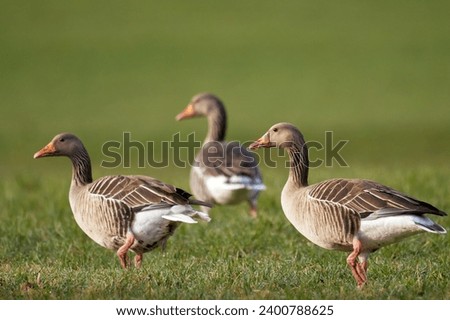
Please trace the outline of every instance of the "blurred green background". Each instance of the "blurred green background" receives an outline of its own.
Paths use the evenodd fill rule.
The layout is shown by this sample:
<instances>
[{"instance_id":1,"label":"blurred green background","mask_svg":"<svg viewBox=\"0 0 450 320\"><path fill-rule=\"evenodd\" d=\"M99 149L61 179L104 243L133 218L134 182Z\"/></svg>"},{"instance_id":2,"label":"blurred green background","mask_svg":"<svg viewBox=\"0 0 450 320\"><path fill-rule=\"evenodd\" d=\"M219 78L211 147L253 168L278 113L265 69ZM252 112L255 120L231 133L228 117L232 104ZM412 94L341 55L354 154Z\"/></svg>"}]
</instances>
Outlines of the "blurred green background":
<instances>
[{"instance_id":1,"label":"blurred green background","mask_svg":"<svg viewBox=\"0 0 450 320\"><path fill-rule=\"evenodd\" d=\"M181 131L184 136L193 131L202 140L206 131L206 121L198 120L176 123L173 118L197 92L210 91L220 96L226 104L229 115L228 139L246 141L257 138L272 124L279 121L289 121L299 126L308 140L324 141L324 131L333 131L336 140L350 140L341 153L350 167L376 166L388 170L407 167L438 166L448 175L450 124L450 5L448 1L208 1L2 1L0 13L0 88L1 92L0 145L2 157L0 171L2 176L26 172L62 175L66 161L33 161L32 155L58 132L73 131L83 140L93 159L94 175L135 172L170 178L175 168L157 169L104 170L100 168L102 144L109 140L121 140L122 132L131 132L132 138L141 141L154 140L159 154L161 140L170 140L174 133ZM352 174L334 167L327 170L325 176Z\"/></svg>"}]
</instances>

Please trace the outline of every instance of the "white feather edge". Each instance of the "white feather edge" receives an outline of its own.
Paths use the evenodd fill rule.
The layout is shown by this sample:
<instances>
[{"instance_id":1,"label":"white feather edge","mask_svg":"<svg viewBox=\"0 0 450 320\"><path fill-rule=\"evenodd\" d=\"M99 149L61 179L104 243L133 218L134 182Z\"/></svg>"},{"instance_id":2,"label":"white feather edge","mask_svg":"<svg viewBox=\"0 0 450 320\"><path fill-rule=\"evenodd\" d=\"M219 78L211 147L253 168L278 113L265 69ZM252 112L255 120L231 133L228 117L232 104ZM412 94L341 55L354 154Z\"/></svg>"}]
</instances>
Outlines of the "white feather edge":
<instances>
[{"instance_id":1,"label":"white feather edge","mask_svg":"<svg viewBox=\"0 0 450 320\"><path fill-rule=\"evenodd\" d=\"M207 213L201 212L196 210L190 205L177 205L169 206L166 204L155 204L143 208L137 216L137 217L142 219L145 215L141 214L147 211L149 212L153 211L157 215L159 215L155 212L159 212L160 216L161 217L167 220L174 221L189 223L196 223L198 222L191 217L197 217L201 220L209 222L211 219Z\"/></svg>"},{"instance_id":2,"label":"white feather edge","mask_svg":"<svg viewBox=\"0 0 450 320\"><path fill-rule=\"evenodd\" d=\"M231 177L221 176L208 177L206 180L206 183L210 189L235 190L245 189L252 190L259 190L261 191L267 189L260 179L253 179L249 177L240 175L236 175Z\"/></svg>"},{"instance_id":3,"label":"white feather edge","mask_svg":"<svg viewBox=\"0 0 450 320\"><path fill-rule=\"evenodd\" d=\"M189 205L176 205L171 207L170 211L166 214L162 215L161 217L167 220L188 223L197 223L197 221L192 218L196 216L201 220L209 222L211 219L208 214L195 210Z\"/></svg>"}]
</instances>

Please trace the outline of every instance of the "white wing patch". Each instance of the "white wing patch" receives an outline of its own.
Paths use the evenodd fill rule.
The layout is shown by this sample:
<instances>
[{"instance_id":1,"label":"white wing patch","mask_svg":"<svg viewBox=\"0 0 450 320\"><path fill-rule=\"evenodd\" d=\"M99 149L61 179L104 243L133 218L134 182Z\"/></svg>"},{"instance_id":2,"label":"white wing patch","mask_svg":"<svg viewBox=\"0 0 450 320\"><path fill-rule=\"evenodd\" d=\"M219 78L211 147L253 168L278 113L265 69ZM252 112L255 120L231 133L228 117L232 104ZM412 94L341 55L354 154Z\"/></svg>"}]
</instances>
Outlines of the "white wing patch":
<instances>
[{"instance_id":1,"label":"white wing patch","mask_svg":"<svg viewBox=\"0 0 450 320\"><path fill-rule=\"evenodd\" d=\"M205 182L206 186L210 192L216 202L220 204L234 204L248 199L250 192L259 190L263 190L267 187L259 180L259 181L246 176L234 176L230 177L220 176L210 176L205 178Z\"/></svg>"},{"instance_id":2,"label":"white wing patch","mask_svg":"<svg viewBox=\"0 0 450 320\"><path fill-rule=\"evenodd\" d=\"M198 222L192 218L196 217L207 222L211 220L208 214L194 210L190 205L177 205L173 206L156 204L157 205L151 205L142 209L142 211L136 213L135 218L132 223L131 229L136 238L147 243L152 243L160 240L165 235L164 231L169 223L169 221L174 221L192 224Z\"/></svg>"}]
</instances>

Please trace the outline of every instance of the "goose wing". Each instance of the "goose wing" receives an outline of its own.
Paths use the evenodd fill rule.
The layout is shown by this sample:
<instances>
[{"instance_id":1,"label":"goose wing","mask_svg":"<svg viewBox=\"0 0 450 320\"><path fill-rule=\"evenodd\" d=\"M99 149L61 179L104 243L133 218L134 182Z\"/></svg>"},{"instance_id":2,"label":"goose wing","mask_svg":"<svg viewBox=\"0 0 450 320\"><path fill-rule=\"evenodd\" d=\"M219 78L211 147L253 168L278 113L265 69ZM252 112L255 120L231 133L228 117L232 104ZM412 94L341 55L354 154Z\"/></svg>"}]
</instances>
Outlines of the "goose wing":
<instances>
[{"instance_id":1,"label":"goose wing","mask_svg":"<svg viewBox=\"0 0 450 320\"><path fill-rule=\"evenodd\" d=\"M125 176L119 175L117 176L106 176L95 181L88 190L89 194L101 196L107 199L119 201L123 203L137 211L144 207L155 204L171 206L177 205L198 204L209 206L211 205L198 200L190 200L191 194L181 189L148 176Z\"/></svg>"},{"instance_id":2,"label":"goose wing","mask_svg":"<svg viewBox=\"0 0 450 320\"><path fill-rule=\"evenodd\" d=\"M348 208L359 214L364 219L375 219L379 217L406 214L414 214L421 215L428 213L442 216L447 214L446 213L427 203L413 198L384 185L369 180L347 179L332 179L312 186L308 194L310 197L320 201L324 201L332 203L336 205Z\"/></svg>"},{"instance_id":3,"label":"goose wing","mask_svg":"<svg viewBox=\"0 0 450 320\"><path fill-rule=\"evenodd\" d=\"M221 176L229 177L242 175L253 178L260 178L260 173L258 169L258 162L253 153L249 151L236 141L228 142L211 141L205 144L196 159L197 164L202 170L204 174L212 176Z\"/></svg>"}]
</instances>

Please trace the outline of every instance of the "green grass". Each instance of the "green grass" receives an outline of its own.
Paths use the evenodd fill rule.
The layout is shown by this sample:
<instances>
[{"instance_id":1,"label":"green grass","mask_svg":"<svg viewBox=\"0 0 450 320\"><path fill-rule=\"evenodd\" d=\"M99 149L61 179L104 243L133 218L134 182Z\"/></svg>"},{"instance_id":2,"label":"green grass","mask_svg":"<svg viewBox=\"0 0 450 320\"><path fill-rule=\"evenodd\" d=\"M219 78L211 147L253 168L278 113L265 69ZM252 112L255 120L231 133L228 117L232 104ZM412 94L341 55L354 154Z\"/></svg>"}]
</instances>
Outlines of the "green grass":
<instances>
[{"instance_id":1,"label":"green grass","mask_svg":"<svg viewBox=\"0 0 450 320\"><path fill-rule=\"evenodd\" d=\"M334 177L356 177L372 179L387 184L449 212L450 150L450 61L448 1L307 2L297 1L191 1L91 1L61 2L3 1L0 13L0 154L0 299L450 299L449 237L423 234L385 248L371 255L368 286L357 291L343 253L323 250L307 242L286 220L280 208L279 196L287 174L286 169L262 167L268 190L261 195L259 219L248 218L245 205L214 208L210 224L182 225L172 237L165 252L158 250L145 255L142 270L121 271L115 254L98 246L85 236L74 221L67 200L71 168L67 159L32 159L32 155L58 132L73 131L83 140L92 157L95 178L107 174L147 174L188 189L188 168L137 168L135 159L131 168L101 169L101 145L109 140L120 140L123 132L131 132L134 140L162 142L178 131L184 136L195 131L201 140L206 132L206 123L200 119L178 123L173 119L195 93L212 90L225 101L230 116L228 138L246 141L257 138L273 123L287 120L299 126L308 140L324 142L325 131L333 131L335 140L350 140L341 153L349 167L319 167L310 171L310 183ZM449 217L435 219L449 230ZM311 157L324 159L323 151L312 151ZM157 146L155 158L159 158L160 150Z\"/></svg>"},{"instance_id":2,"label":"green grass","mask_svg":"<svg viewBox=\"0 0 450 320\"><path fill-rule=\"evenodd\" d=\"M327 251L313 245L300 236L284 217L278 201L281 176L268 171L266 175L269 189L261 198L259 219L248 218L246 206L216 208L212 213L213 220L208 224L182 225L170 240L166 251L157 250L145 255L142 269L121 270L115 254L98 246L85 236L75 223L67 203L67 182L56 179L27 178L17 179L2 190L4 211L12 213L2 225L1 244L0 297L4 299L268 299L449 299L449 237L424 234L408 239L401 243L384 248L371 256L369 272L370 282L362 291L356 290L354 281L346 265L344 253ZM436 170L430 169L419 174L413 173L400 177L381 174L380 180L404 186L423 198L432 200L442 208L448 208L448 187L439 189L434 182L436 178ZM436 219L448 228L448 219Z\"/></svg>"}]
</instances>

